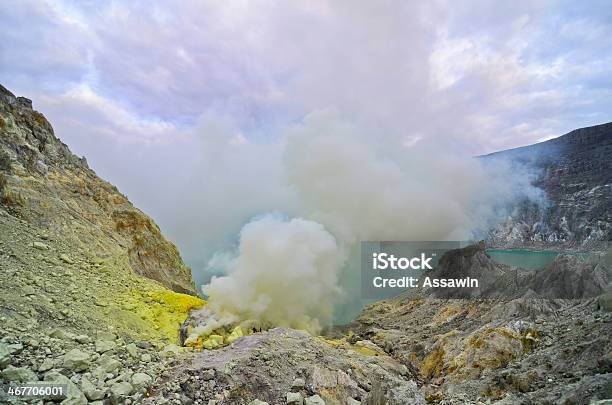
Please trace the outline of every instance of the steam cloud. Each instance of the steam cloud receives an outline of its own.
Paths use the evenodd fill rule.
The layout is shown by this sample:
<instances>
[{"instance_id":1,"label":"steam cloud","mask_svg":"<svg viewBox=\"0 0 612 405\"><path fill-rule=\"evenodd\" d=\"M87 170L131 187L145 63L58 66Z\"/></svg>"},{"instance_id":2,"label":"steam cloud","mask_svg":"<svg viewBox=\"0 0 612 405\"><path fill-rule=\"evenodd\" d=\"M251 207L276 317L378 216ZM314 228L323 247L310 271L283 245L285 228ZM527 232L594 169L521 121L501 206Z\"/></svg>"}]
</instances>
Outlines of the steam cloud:
<instances>
[{"instance_id":1,"label":"steam cloud","mask_svg":"<svg viewBox=\"0 0 612 405\"><path fill-rule=\"evenodd\" d=\"M290 208L303 218L284 219L278 215L264 215L246 224L241 232L237 253L217 253L209 263L209 267L226 274L212 279L202 290L209 297L210 309L217 315L210 327L247 320L253 320L268 326L291 326L316 332L331 321L334 308L343 289L350 295L357 294L359 271L356 265L357 247L360 240L464 240L477 237L492 225L504 219L512 202L520 198L541 198L540 193L522 176L510 176L505 166L484 165L480 159L458 157L458 153L424 142L411 143L400 139L382 141L371 132L342 120L332 112L318 112L309 116L303 123L292 128L284 138L282 165L286 178L285 187L294 194L297 207Z\"/></svg>"},{"instance_id":2,"label":"steam cloud","mask_svg":"<svg viewBox=\"0 0 612 405\"><path fill-rule=\"evenodd\" d=\"M320 329L320 322L327 323L332 319L333 301L340 291L337 282L342 256L335 239L321 224L297 218L288 220L272 215L267 215L244 226L240 236L239 254L235 257L225 256L215 258L216 265L224 269L228 276L214 278L203 290L209 297L211 309L225 319L233 320L232 315L237 315L240 320L256 320L265 325L292 327L314 331Z\"/></svg>"}]
</instances>

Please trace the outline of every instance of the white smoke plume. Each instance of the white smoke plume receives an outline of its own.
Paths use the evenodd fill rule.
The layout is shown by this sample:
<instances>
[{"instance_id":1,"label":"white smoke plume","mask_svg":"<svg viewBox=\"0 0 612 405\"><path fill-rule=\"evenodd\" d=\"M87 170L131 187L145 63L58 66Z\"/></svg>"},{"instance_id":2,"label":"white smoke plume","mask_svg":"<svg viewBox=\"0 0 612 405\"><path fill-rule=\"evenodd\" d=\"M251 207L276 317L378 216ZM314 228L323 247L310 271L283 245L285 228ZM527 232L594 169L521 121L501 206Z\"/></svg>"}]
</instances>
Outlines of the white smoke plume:
<instances>
[{"instance_id":1,"label":"white smoke plume","mask_svg":"<svg viewBox=\"0 0 612 405\"><path fill-rule=\"evenodd\" d=\"M233 257L225 255L216 257L214 262L226 272L226 276L213 278L202 290L209 297L210 309L222 318L232 322L237 318L241 320L255 320L266 326L284 326L316 331L320 329L322 323L326 324L331 321L334 301L340 293L337 283L342 261L342 255L334 237L318 223L298 218L287 220L277 215L267 215L244 226L241 232L238 255Z\"/></svg>"},{"instance_id":2,"label":"white smoke plume","mask_svg":"<svg viewBox=\"0 0 612 405\"><path fill-rule=\"evenodd\" d=\"M361 240L449 240L467 238L476 219L471 215L490 185L478 161L474 159L456 157L444 148L431 145L403 145L400 140L386 139L379 141L375 136L353 125L341 122L333 113L325 112L311 115L304 124L293 129L289 135L285 156L285 165L290 182L296 189L306 216L324 224L345 244L352 244Z\"/></svg>"},{"instance_id":3,"label":"white smoke plume","mask_svg":"<svg viewBox=\"0 0 612 405\"><path fill-rule=\"evenodd\" d=\"M474 238L476 232L504 219L505 209L516 199L535 194L530 183L512 179L502 168L485 168L480 159L468 157L442 146L376 136L376 130L370 131L342 120L333 112L318 112L307 117L302 124L293 127L283 139L283 165L288 189L294 194L298 207L291 207L303 218L283 219L277 215L265 215L248 223L241 231L238 252L216 254L208 266L226 275L214 278L202 290L209 297L210 309L218 315L211 325L252 320L271 326L291 326L315 332L332 321L334 307L342 289L353 301L358 294L359 270L357 256L359 242L365 240L462 240Z\"/></svg>"}]
</instances>

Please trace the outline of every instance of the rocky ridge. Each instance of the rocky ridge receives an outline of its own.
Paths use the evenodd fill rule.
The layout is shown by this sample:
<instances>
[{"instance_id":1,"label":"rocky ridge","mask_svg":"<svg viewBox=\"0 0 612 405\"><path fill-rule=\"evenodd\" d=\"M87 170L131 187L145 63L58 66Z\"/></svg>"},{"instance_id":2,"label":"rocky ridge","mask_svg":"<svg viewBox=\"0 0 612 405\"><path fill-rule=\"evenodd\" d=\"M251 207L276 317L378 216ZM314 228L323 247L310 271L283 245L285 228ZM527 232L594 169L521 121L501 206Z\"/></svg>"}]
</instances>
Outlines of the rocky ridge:
<instances>
[{"instance_id":1,"label":"rocky ridge","mask_svg":"<svg viewBox=\"0 0 612 405\"><path fill-rule=\"evenodd\" d=\"M488 236L492 245L508 247L513 246L571 247L591 249L600 245L608 246L612 240L612 162L609 158L612 154L612 122L579 129L554 139L528 146L494 153L481 157L486 163L505 162L516 167L520 167L527 172L536 174L532 183L546 193L546 200L525 202L512 212L507 219Z\"/></svg>"},{"instance_id":2,"label":"rocky ridge","mask_svg":"<svg viewBox=\"0 0 612 405\"><path fill-rule=\"evenodd\" d=\"M433 289L417 289L367 307L357 320L335 332L340 334L353 333L350 341L368 340L382 349L396 360L415 370L421 382L420 391L429 403L450 404L589 404L612 397L612 314L610 281L612 274L612 253L585 259L581 265L561 254L548 268L534 272L498 264L489 259L483 245L448 252L441 260L441 266L429 275L460 277L466 275L491 281L485 297L474 297L451 294L445 298ZM528 273L513 287L508 281L516 282L516 271ZM596 278L592 272L582 270L598 268ZM568 285L575 287L570 291L565 290Z\"/></svg>"},{"instance_id":3,"label":"rocky ridge","mask_svg":"<svg viewBox=\"0 0 612 405\"><path fill-rule=\"evenodd\" d=\"M175 246L164 238L153 221L133 206L115 187L96 176L84 159L76 157L54 134L51 126L41 113L33 110L30 100L15 96L0 85L0 383L57 381L69 385L70 391L63 404L110 403L138 403L150 385L178 358L187 355L178 345L178 330L192 308L200 307L205 303L196 295L190 271L182 261ZM24 403L20 399L1 396L0 403Z\"/></svg>"}]
</instances>

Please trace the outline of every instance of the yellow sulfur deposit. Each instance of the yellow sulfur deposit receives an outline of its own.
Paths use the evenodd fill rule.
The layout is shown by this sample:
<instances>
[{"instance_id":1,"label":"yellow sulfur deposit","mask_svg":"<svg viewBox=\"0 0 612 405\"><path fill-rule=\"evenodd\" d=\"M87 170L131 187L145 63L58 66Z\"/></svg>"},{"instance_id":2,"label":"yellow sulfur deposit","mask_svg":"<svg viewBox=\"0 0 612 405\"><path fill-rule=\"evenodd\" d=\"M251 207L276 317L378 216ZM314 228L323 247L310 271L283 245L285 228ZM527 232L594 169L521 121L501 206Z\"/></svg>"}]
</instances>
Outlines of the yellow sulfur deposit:
<instances>
[{"instance_id":1,"label":"yellow sulfur deposit","mask_svg":"<svg viewBox=\"0 0 612 405\"><path fill-rule=\"evenodd\" d=\"M230 327L221 327L215 330L209 335L200 336L196 334L192 334L185 340L184 345L188 347L192 347L199 350L206 349L210 350L220 348L229 345L233 343L242 336L253 334L253 328L247 328L245 329L243 324L232 327L230 332Z\"/></svg>"},{"instance_id":2,"label":"yellow sulfur deposit","mask_svg":"<svg viewBox=\"0 0 612 405\"><path fill-rule=\"evenodd\" d=\"M177 344L180 326L187 318L191 310L201 307L207 303L203 300L194 296L178 293L160 287L140 290L131 290L125 297L121 305L124 313L133 316L137 321L132 320L131 324L141 330L140 332L148 335L152 338L168 342Z\"/></svg>"},{"instance_id":3,"label":"yellow sulfur deposit","mask_svg":"<svg viewBox=\"0 0 612 405\"><path fill-rule=\"evenodd\" d=\"M385 355L384 351L377 348L373 345L370 346L361 342L356 342L354 345L348 342L347 338L352 336L353 332L349 330L349 334L345 337L339 339L327 338L320 335L319 339L333 347L347 350L351 350L361 354L365 356L374 356Z\"/></svg>"},{"instance_id":4,"label":"yellow sulfur deposit","mask_svg":"<svg viewBox=\"0 0 612 405\"><path fill-rule=\"evenodd\" d=\"M230 334L227 339L227 343L230 344L232 343L240 337L244 336L241 326L239 325L234 328Z\"/></svg>"},{"instance_id":5,"label":"yellow sulfur deposit","mask_svg":"<svg viewBox=\"0 0 612 405\"><path fill-rule=\"evenodd\" d=\"M214 334L207 337L203 342L203 347L207 349L213 349L224 346L224 338L223 336Z\"/></svg>"}]
</instances>

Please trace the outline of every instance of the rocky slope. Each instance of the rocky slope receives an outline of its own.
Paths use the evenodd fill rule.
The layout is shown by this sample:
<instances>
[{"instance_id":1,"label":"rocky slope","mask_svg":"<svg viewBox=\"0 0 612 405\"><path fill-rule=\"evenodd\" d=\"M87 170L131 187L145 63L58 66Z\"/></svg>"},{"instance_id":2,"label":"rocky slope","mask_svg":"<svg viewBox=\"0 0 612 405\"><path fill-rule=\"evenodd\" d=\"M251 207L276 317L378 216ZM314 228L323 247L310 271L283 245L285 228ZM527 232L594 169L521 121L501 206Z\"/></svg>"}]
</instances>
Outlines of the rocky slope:
<instances>
[{"instance_id":1,"label":"rocky slope","mask_svg":"<svg viewBox=\"0 0 612 405\"><path fill-rule=\"evenodd\" d=\"M156 223L136 208L113 186L97 177L84 160L77 157L53 134L53 130L43 115L33 110L29 100L15 96L0 85L0 382L62 381L72 388L66 404L83 404L93 401L133 402L178 354L178 330L191 308L202 306L204 301L196 297L190 271L183 263L176 248L162 236ZM0 403L19 402L2 396Z\"/></svg>"},{"instance_id":2,"label":"rocky slope","mask_svg":"<svg viewBox=\"0 0 612 405\"><path fill-rule=\"evenodd\" d=\"M189 360L173 367L151 392L145 403L272 404L469 404L594 404L612 397L612 291L612 253L577 256L560 255L547 268L529 271L499 264L488 258L484 243L447 252L440 260L441 265L424 276L461 278L468 275L483 281L483 287L474 294L461 294L433 289L413 289L392 299L375 303L366 308L358 319L346 326L333 328L318 338L299 331L276 329L249 334L224 347L195 353ZM186 325L197 325L207 313L205 309L193 311Z\"/></svg>"},{"instance_id":3,"label":"rocky slope","mask_svg":"<svg viewBox=\"0 0 612 405\"><path fill-rule=\"evenodd\" d=\"M612 252L577 263L562 255L546 269L535 273L497 264L486 255L484 248L471 247L449 252L433 276L470 276L486 280L490 273L496 274L486 290L492 298L442 298L432 289L410 291L392 299L376 303L366 308L357 320L335 333L353 332L351 341L366 339L384 350L396 360L417 372L420 378L420 391L429 403L452 404L588 404L612 397L612 291L609 284L612 279ZM529 274L516 282L516 270ZM575 299L557 298L573 294ZM569 284L574 288L570 291L565 291Z\"/></svg>"},{"instance_id":4,"label":"rocky slope","mask_svg":"<svg viewBox=\"0 0 612 405\"><path fill-rule=\"evenodd\" d=\"M99 178L88 166L84 158L78 158L54 135L52 127L42 114L32 109L31 101L14 95L0 85L0 187L2 208L12 217L24 220L38 228L40 234L68 240L83 251L88 250L92 255L101 254L111 246L128 259L129 263L126 269L160 282L164 286L178 292L196 293L190 271L183 263L175 246L162 236L158 227L151 219L134 207L115 187Z\"/></svg>"},{"instance_id":5,"label":"rocky slope","mask_svg":"<svg viewBox=\"0 0 612 405\"><path fill-rule=\"evenodd\" d=\"M191 360L174 368L145 402L149 404L165 404L169 398L177 403L232 404L258 405L271 404L341 405L426 404L425 400L418 388L415 375L405 366L368 341L349 343L346 338L330 340L312 336L302 331L277 328L240 338L230 346L214 350L205 350L195 355Z\"/></svg>"},{"instance_id":6,"label":"rocky slope","mask_svg":"<svg viewBox=\"0 0 612 405\"><path fill-rule=\"evenodd\" d=\"M612 239L612 147L612 122L600 125L578 129L552 140L528 146L495 153L484 156L485 161L493 162L502 160L525 168L527 172L536 174L533 184L545 191L548 200L537 203L526 203L514 211L509 219L491 234L490 241L496 246L554 245L568 247L591 247L609 243Z\"/></svg>"}]
</instances>

